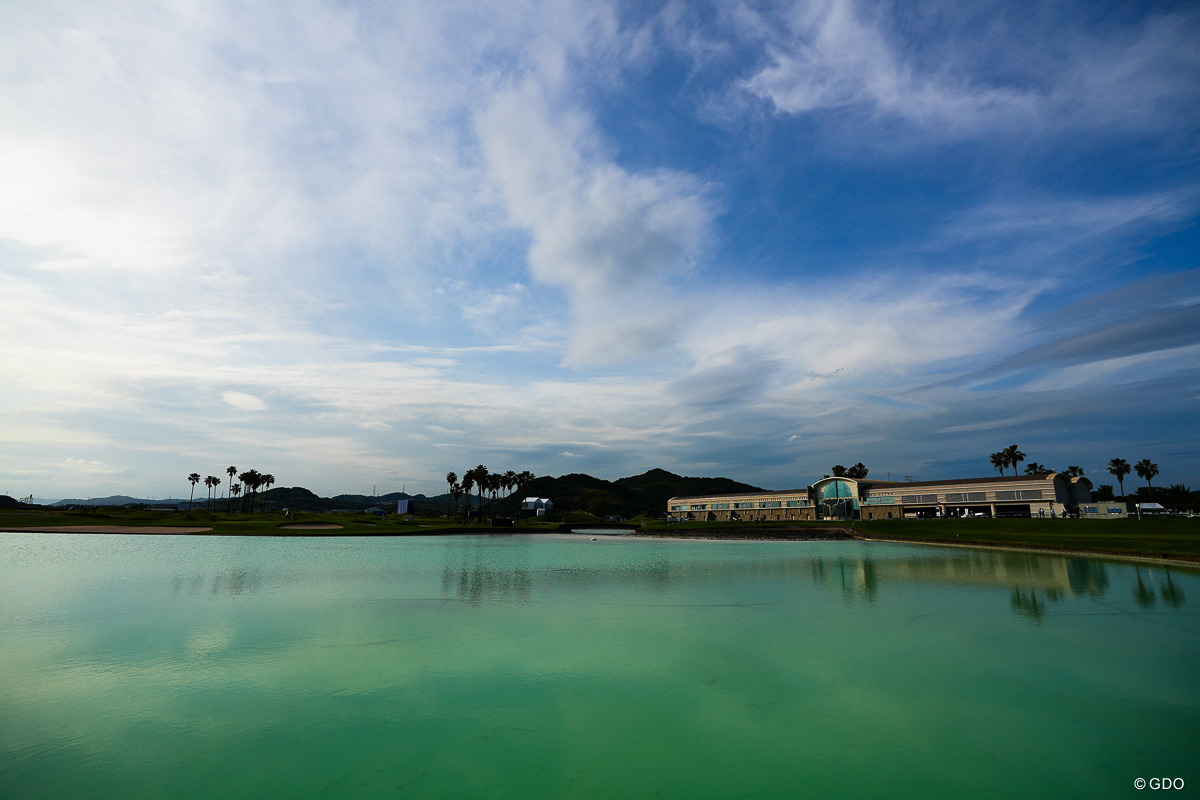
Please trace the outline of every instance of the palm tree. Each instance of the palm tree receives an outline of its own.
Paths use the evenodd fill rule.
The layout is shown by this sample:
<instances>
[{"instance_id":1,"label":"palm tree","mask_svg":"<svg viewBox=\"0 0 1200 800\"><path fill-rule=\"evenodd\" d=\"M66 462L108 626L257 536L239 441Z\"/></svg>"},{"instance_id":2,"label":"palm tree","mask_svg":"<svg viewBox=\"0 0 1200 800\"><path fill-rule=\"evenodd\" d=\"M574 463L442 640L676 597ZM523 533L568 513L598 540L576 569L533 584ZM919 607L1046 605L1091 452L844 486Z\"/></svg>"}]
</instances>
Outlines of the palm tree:
<instances>
[{"instance_id":1,"label":"palm tree","mask_svg":"<svg viewBox=\"0 0 1200 800\"><path fill-rule=\"evenodd\" d=\"M461 480L460 487L466 496L466 518L468 522L470 518L471 491L475 485L475 470L467 470L464 474Z\"/></svg>"},{"instance_id":2,"label":"palm tree","mask_svg":"<svg viewBox=\"0 0 1200 800\"><path fill-rule=\"evenodd\" d=\"M1055 471L1050 468L1037 462L1032 462L1026 466L1025 473L1027 475L1037 475L1049 473Z\"/></svg>"},{"instance_id":3,"label":"palm tree","mask_svg":"<svg viewBox=\"0 0 1200 800\"><path fill-rule=\"evenodd\" d=\"M1002 451L1004 455L1007 465L1013 467L1014 471L1016 477L1018 464L1025 459L1025 454L1019 450L1018 445L1014 444Z\"/></svg>"},{"instance_id":4,"label":"palm tree","mask_svg":"<svg viewBox=\"0 0 1200 800\"><path fill-rule=\"evenodd\" d=\"M230 487L230 493L231 497L237 497L241 495L242 491L242 485L239 483Z\"/></svg>"},{"instance_id":5,"label":"palm tree","mask_svg":"<svg viewBox=\"0 0 1200 800\"><path fill-rule=\"evenodd\" d=\"M192 507L192 499L194 496L195 485L202 479L198 473L192 473L187 477L192 486L191 493L189 500L189 512Z\"/></svg>"},{"instance_id":6,"label":"palm tree","mask_svg":"<svg viewBox=\"0 0 1200 800\"><path fill-rule=\"evenodd\" d=\"M869 469L861 462L858 462L845 470L845 476L851 478L858 480L865 479L869 473Z\"/></svg>"},{"instance_id":7,"label":"palm tree","mask_svg":"<svg viewBox=\"0 0 1200 800\"><path fill-rule=\"evenodd\" d=\"M458 480L458 476L453 471L446 473L445 479L449 486L451 498L453 496L453 491ZM449 501L448 504L448 517L450 516L449 507Z\"/></svg>"},{"instance_id":8,"label":"palm tree","mask_svg":"<svg viewBox=\"0 0 1200 800\"><path fill-rule=\"evenodd\" d=\"M260 479L264 487L262 500L260 502L260 512L262 511L265 503L267 492L276 481L275 477L271 474L263 474Z\"/></svg>"},{"instance_id":9,"label":"palm tree","mask_svg":"<svg viewBox=\"0 0 1200 800\"><path fill-rule=\"evenodd\" d=\"M1006 457L1003 452L997 452L990 455L990 462L993 468L996 468L1002 477L1004 474L1004 470L1008 465Z\"/></svg>"},{"instance_id":10,"label":"palm tree","mask_svg":"<svg viewBox=\"0 0 1200 800\"><path fill-rule=\"evenodd\" d=\"M463 495L464 491L462 484L456 481L450 486L450 494L453 500L454 506L454 518L457 518L457 509L459 498Z\"/></svg>"},{"instance_id":11,"label":"palm tree","mask_svg":"<svg viewBox=\"0 0 1200 800\"><path fill-rule=\"evenodd\" d=\"M1151 479L1159 474L1159 470L1157 465L1148 459L1143 459L1133 466L1138 475L1147 481L1148 488L1152 490Z\"/></svg>"},{"instance_id":12,"label":"palm tree","mask_svg":"<svg viewBox=\"0 0 1200 800\"><path fill-rule=\"evenodd\" d=\"M214 510L213 506L215 502L215 488L220 485L220 478L213 476L209 476L205 478L206 487L209 487L209 495L208 507L210 511Z\"/></svg>"},{"instance_id":13,"label":"palm tree","mask_svg":"<svg viewBox=\"0 0 1200 800\"><path fill-rule=\"evenodd\" d=\"M502 485L503 477L502 473L490 473L487 478L488 488L490 496L489 507L489 520L494 520L494 508L496 500L496 496Z\"/></svg>"},{"instance_id":14,"label":"palm tree","mask_svg":"<svg viewBox=\"0 0 1200 800\"><path fill-rule=\"evenodd\" d=\"M503 476L502 482L503 488L506 493L506 506L508 505L507 501L512 495L513 491L517 485L517 480L518 476L516 472L512 470L507 470Z\"/></svg>"},{"instance_id":15,"label":"palm tree","mask_svg":"<svg viewBox=\"0 0 1200 800\"><path fill-rule=\"evenodd\" d=\"M237 472L236 466L230 466L225 470L229 477L229 495L227 501L227 514L231 512L231 506L233 494L233 479Z\"/></svg>"},{"instance_id":16,"label":"palm tree","mask_svg":"<svg viewBox=\"0 0 1200 800\"><path fill-rule=\"evenodd\" d=\"M846 469L842 464L838 464L831 467L831 472L834 477L844 477L846 474Z\"/></svg>"},{"instance_id":17,"label":"palm tree","mask_svg":"<svg viewBox=\"0 0 1200 800\"><path fill-rule=\"evenodd\" d=\"M1066 474L1071 477L1084 477L1084 471L1082 467L1074 465L1067 467Z\"/></svg>"},{"instance_id":18,"label":"palm tree","mask_svg":"<svg viewBox=\"0 0 1200 800\"><path fill-rule=\"evenodd\" d=\"M520 512L525 494L526 487L536 479L532 472L526 470L518 473L516 480L516 487L518 494L518 501L516 505L516 512Z\"/></svg>"},{"instance_id":19,"label":"palm tree","mask_svg":"<svg viewBox=\"0 0 1200 800\"><path fill-rule=\"evenodd\" d=\"M474 481L477 489L478 497L479 519L481 523L483 519L483 500L484 494L487 489L488 478L490 474L486 466L479 464L474 469Z\"/></svg>"},{"instance_id":20,"label":"palm tree","mask_svg":"<svg viewBox=\"0 0 1200 800\"><path fill-rule=\"evenodd\" d=\"M244 501L244 507L248 502L249 513L254 513L254 503L257 490L262 483L262 476L257 470L251 469L242 473L238 476L246 489Z\"/></svg>"},{"instance_id":21,"label":"palm tree","mask_svg":"<svg viewBox=\"0 0 1200 800\"><path fill-rule=\"evenodd\" d=\"M1124 497L1123 482L1123 478L1130 473L1131 469L1130 465L1123 459L1119 458L1115 458L1110 461L1107 470L1116 477L1120 485L1122 498Z\"/></svg>"}]
</instances>

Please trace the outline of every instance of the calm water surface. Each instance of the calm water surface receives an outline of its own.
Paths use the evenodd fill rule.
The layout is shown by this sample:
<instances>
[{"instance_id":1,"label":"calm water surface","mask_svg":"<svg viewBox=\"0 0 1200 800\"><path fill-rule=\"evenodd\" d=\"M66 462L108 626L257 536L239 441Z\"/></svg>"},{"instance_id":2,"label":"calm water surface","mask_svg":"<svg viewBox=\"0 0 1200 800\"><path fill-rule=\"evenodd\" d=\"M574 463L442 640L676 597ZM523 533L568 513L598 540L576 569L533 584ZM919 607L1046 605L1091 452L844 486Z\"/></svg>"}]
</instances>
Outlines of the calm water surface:
<instances>
[{"instance_id":1,"label":"calm water surface","mask_svg":"<svg viewBox=\"0 0 1200 800\"><path fill-rule=\"evenodd\" d=\"M851 542L683 542L607 537L271 538L0 534L0 798L427 797L436 798L1129 797L1138 777L1182 777L1185 797L1200 790L1200 581L1194 573L1081 559Z\"/></svg>"}]
</instances>

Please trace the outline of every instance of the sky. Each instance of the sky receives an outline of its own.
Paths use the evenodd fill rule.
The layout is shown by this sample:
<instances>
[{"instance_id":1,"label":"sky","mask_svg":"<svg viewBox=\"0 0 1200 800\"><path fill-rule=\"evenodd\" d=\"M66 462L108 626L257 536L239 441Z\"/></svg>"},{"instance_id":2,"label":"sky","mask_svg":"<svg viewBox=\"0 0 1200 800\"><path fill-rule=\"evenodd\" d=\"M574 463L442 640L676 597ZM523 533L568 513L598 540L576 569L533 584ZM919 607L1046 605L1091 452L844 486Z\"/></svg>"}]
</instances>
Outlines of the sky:
<instances>
[{"instance_id":1,"label":"sky","mask_svg":"<svg viewBox=\"0 0 1200 800\"><path fill-rule=\"evenodd\" d=\"M1048 467L1080 466L1099 485L1111 458L1158 463L1157 485L1200 481L1200 5L1146 2L615 2L560 0L373 2L84 2L0 3L0 492L16 497L187 496L187 476L253 468L320 494L446 491L445 474L475 467L616 479L658 467L689 476L726 476L769 489L802 488L838 464L866 463L873 479L933 479L992 475L989 455L1012 444Z\"/></svg>"}]
</instances>

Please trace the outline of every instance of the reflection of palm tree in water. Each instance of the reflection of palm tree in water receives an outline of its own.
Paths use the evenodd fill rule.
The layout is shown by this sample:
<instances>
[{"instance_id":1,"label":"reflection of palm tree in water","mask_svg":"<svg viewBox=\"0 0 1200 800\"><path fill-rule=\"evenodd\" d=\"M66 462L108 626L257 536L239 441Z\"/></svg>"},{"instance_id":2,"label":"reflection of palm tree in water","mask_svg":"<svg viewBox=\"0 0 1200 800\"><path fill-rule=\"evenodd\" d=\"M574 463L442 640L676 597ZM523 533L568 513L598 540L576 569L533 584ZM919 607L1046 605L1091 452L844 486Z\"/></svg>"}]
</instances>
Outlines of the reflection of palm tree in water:
<instances>
[{"instance_id":1,"label":"reflection of palm tree in water","mask_svg":"<svg viewBox=\"0 0 1200 800\"><path fill-rule=\"evenodd\" d=\"M1138 604L1144 608L1149 608L1154 606L1157 601L1153 589L1147 587L1142 578L1139 567L1135 567L1137 581L1133 591L1134 598Z\"/></svg>"},{"instance_id":2,"label":"reflection of palm tree in water","mask_svg":"<svg viewBox=\"0 0 1200 800\"><path fill-rule=\"evenodd\" d=\"M1031 589L1027 594L1019 588L1013 587L1010 604L1015 613L1029 618L1040 625L1047 611L1049 603L1060 603L1063 594L1055 590L1048 590L1044 592L1044 599L1038 597L1037 591Z\"/></svg>"},{"instance_id":3,"label":"reflection of palm tree in water","mask_svg":"<svg viewBox=\"0 0 1200 800\"><path fill-rule=\"evenodd\" d=\"M1175 608L1180 608L1184 605L1185 597L1183 590L1173 583L1169 569L1166 572L1167 586L1159 589L1165 603Z\"/></svg>"}]
</instances>

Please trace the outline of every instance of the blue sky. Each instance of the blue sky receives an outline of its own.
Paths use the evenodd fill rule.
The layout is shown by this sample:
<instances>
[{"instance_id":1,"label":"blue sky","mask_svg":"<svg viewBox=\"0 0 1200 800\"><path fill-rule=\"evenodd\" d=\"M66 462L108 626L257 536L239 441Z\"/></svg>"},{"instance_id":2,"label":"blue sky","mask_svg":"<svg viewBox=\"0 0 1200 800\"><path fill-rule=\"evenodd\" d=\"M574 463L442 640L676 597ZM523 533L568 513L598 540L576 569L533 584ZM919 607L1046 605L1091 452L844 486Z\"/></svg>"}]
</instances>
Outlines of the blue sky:
<instances>
[{"instance_id":1,"label":"blue sky","mask_svg":"<svg viewBox=\"0 0 1200 800\"><path fill-rule=\"evenodd\" d=\"M400 490L441 493L445 474L474 466L617 478L658 466L688 475L722 475L776 489L805 485L837 463L866 462L873 478L986 476L989 454L1017 442L1032 462L1082 466L1098 484L1111 457L1158 462L1161 483L1200 483L1200 9L1190 3L528 2L79 3L49 1L0 5L0 492L48 498L119 493L163 497L187 492L186 475L253 467L323 494Z\"/></svg>"}]
</instances>

